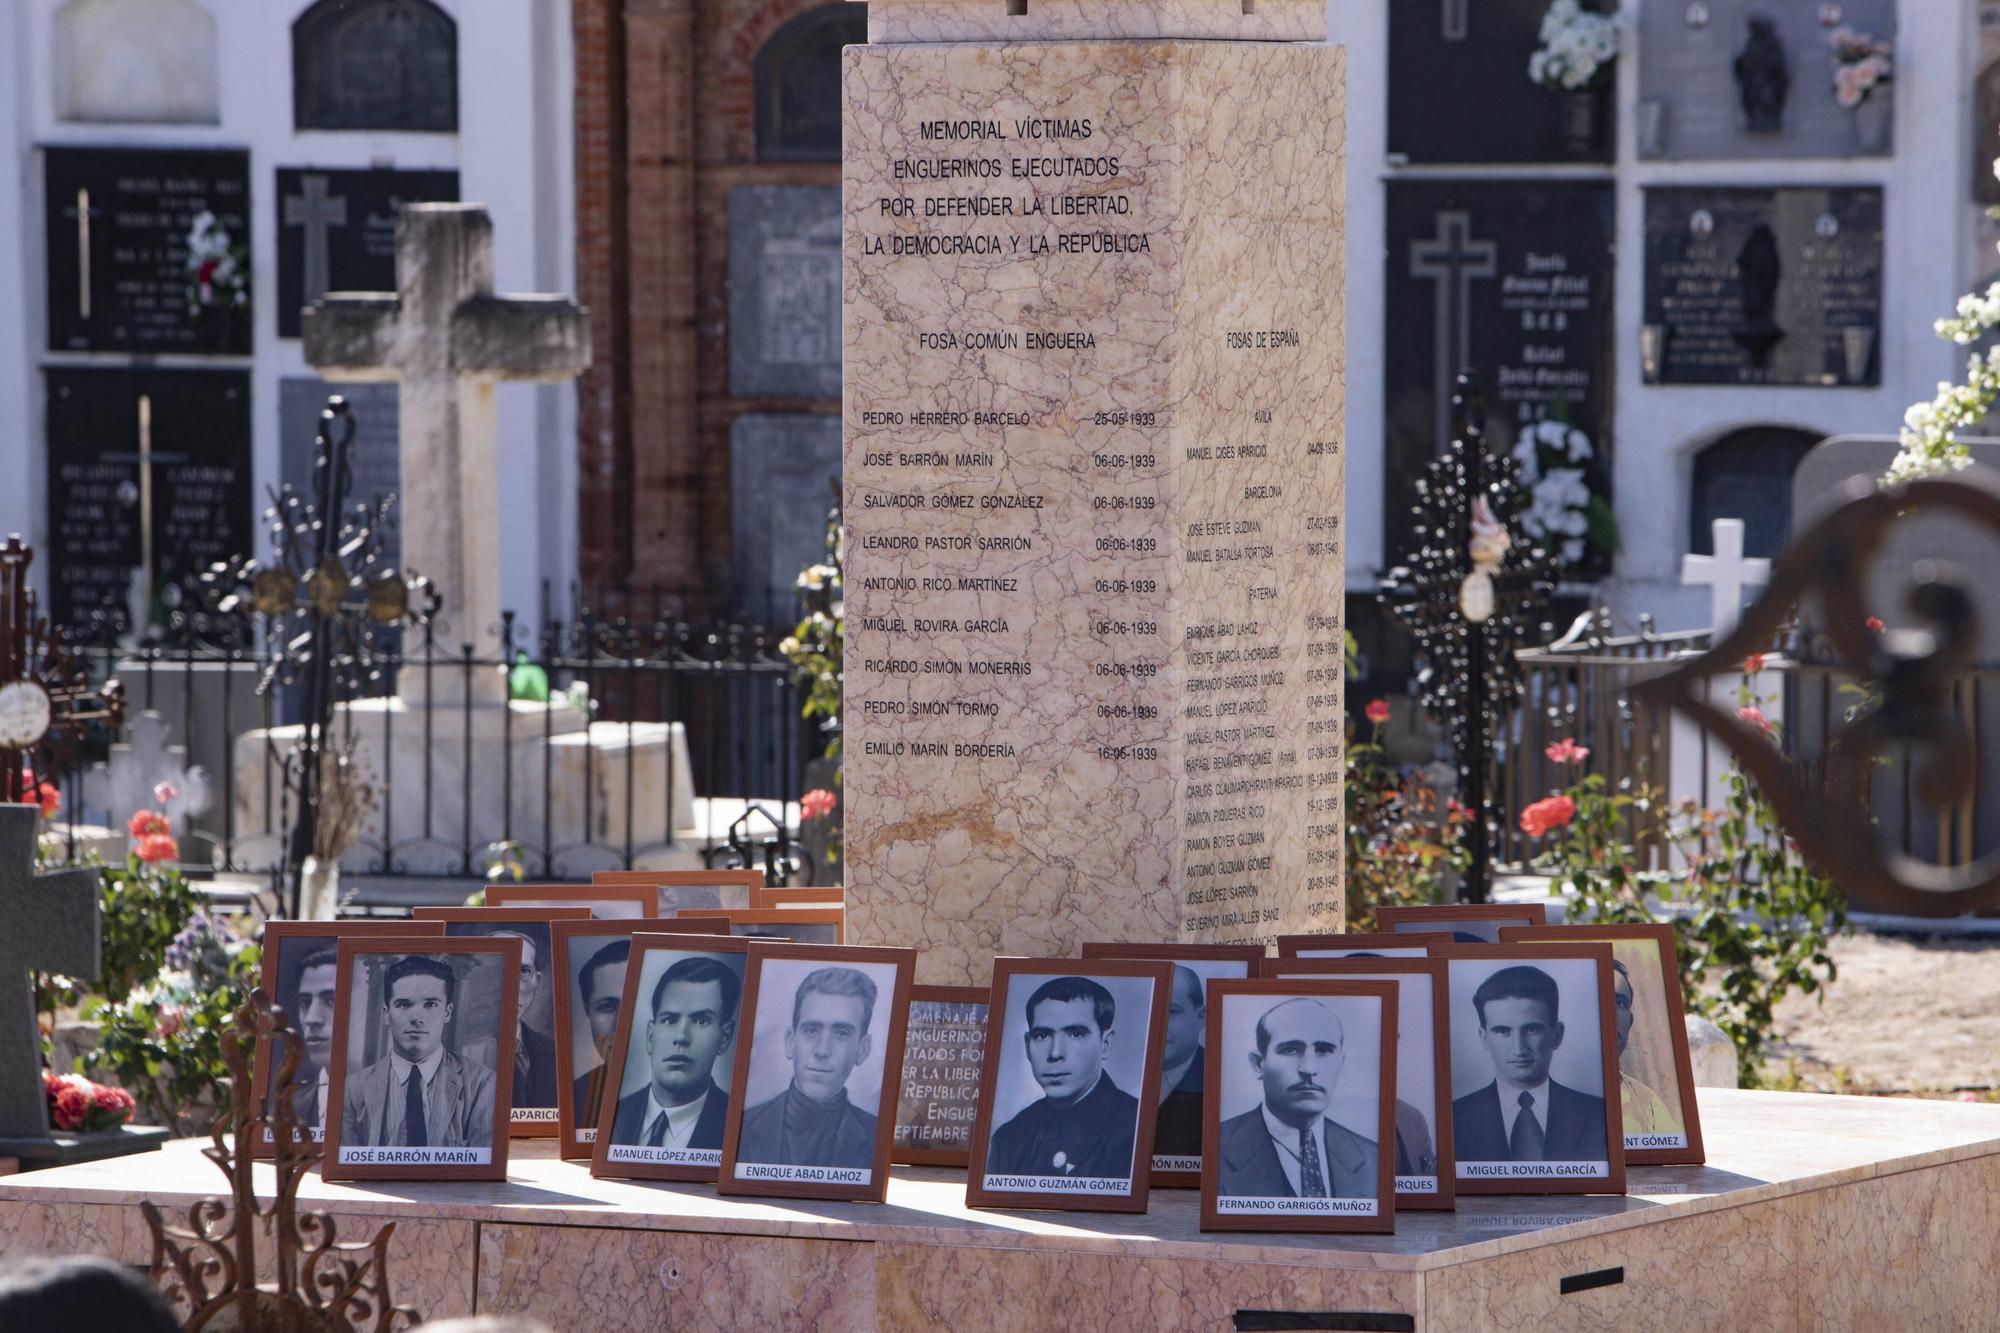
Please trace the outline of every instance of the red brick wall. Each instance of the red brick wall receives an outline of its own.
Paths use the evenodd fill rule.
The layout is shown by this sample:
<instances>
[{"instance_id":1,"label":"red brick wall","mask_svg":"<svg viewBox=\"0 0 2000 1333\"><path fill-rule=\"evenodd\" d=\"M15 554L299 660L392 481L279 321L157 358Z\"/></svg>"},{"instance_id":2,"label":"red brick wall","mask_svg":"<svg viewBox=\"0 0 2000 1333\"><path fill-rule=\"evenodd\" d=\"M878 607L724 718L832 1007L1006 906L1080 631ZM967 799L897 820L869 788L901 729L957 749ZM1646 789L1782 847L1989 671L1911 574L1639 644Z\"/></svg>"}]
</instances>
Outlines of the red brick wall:
<instances>
[{"instance_id":1,"label":"red brick wall","mask_svg":"<svg viewBox=\"0 0 2000 1333\"><path fill-rule=\"evenodd\" d=\"M580 296L591 308L598 362L583 379L579 420L580 560L589 604L612 613L652 614L656 587L668 612L697 620L730 615L729 432L735 417L746 412L838 412L837 399L733 398L728 389L728 194L737 184L839 184L838 165L756 162L753 65L759 48L780 26L823 0L573 0L577 64L578 260ZM599 585L638 592L636 599L596 596Z\"/></svg>"}]
</instances>

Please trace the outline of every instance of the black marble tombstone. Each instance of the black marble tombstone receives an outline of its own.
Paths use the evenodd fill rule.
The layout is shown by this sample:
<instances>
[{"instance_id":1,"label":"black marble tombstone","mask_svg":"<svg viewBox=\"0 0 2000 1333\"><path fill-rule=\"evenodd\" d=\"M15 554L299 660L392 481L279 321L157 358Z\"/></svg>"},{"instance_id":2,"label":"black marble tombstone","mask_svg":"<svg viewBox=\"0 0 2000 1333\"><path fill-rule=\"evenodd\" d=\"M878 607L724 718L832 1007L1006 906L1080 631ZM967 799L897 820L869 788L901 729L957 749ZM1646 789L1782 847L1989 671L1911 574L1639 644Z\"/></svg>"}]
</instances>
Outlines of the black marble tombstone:
<instances>
[{"instance_id":1,"label":"black marble tombstone","mask_svg":"<svg viewBox=\"0 0 2000 1333\"><path fill-rule=\"evenodd\" d=\"M320 299L327 291L393 291L395 287L394 243L396 214L404 202L452 202L459 198L459 175L453 170L349 170L281 167L276 174L278 258L277 308L279 337L299 337L301 308Z\"/></svg>"},{"instance_id":2,"label":"black marble tombstone","mask_svg":"<svg viewBox=\"0 0 2000 1333\"><path fill-rule=\"evenodd\" d=\"M838 161L842 155L840 61L843 46L867 44L866 5L832 2L792 18L766 41L754 60L757 156L766 161Z\"/></svg>"},{"instance_id":3,"label":"black marble tombstone","mask_svg":"<svg viewBox=\"0 0 2000 1333\"><path fill-rule=\"evenodd\" d=\"M1610 163L1616 141L1613 90L1610 86L1572 93L1546 89L1529 79L1529 61L1540 45L1540 27L1549 0L1379 0L1389 12L1388 150L1392 158L1418 164L1581 162Z\"/></svg>"},{"instance_id":4,"label":"black marble tombstone","mask_svg":"<svg viewBox=\"0 0 2000 1333\"><path fill-rule=\"evenodd\" d=\"M318 0L292 26L294 117L295 129L457 132L458 124L456 24L452 17L430 0Z\"/></svg>"},{"instance_id":5,"label":"black marble tombstone","mask_svg":"<svg viewBox=\"0 0 2000 1333\"><path fill-rule=\"evenodd\" d=\"M51 368L46 373L51 618L69 624L92 611L108 608L137 613L153 609L131 606L134 572L144 567L149 527L155 600L168 585L181 585L216 560L248 551L253 541L250 376L239 371Z\"/></svg>"},{"instance_id":6,"label":"black marble tombstone","mask_svg":"<svg viewBox=\"0 0 2000 1333\"><path fill-rule=\"evenodd\" d=\"M248 298L249 154L238 151L51 148L45 150L46 289L49 350L247 355L251 352L252 308ZM211 213L242 267L246 301L232 304L221 284L211 283L211 301L199 301L189 266L189 242L199 215Z\"/></svg>"},{"instance_id":7,"label":"black marble tombstone","mask_svg":"<svg viewBox=\"0 0 2000 1333\"><path fill-rule=\"evenodd\" d=\"M1790 538L1793 516L1793 477L1801 460L1823 438L1816 434L1787 427L1752 427L1731 432L1697 454L1694 462L1689 551L1696 554L1713 554L1713 519L1738 518L1745 523L1744 554L1754 558L1776 558Z\"/></svg>"},{"instance_id":8,"label":"black marble tombstone","mask_svg":"<svg viewBox=\"0 0 2000 1333\"><path fill-rule=\"evenodd\" d=\"M1649 383L1871 387L1879 384L1879 341L1882 313L1883 197L1880 187L1666 187L1645 190L1644 319L1641 330L1642 374Z\"/></svg>"},{"instance_id":9,"label":"black marble tombstone","mask_svg":"<svg viewBox=\"0 0 2000 1333\"><path fill-rule=\"evenodd\" d=\"M335 384L311 375L279 379L279 480L307 499L313 495L317 432L328 397L337 393L348 399L356 434L349 448L348 505L373 504L378 498L400 495L400 453L398 423L398 386L392 383ZM392 565L400 561L400 528L404 518L399 504L392 507L390 525L383 534L385 555Z\"/></svg>"},{"instance_id":10,"label":"black marble tombstone","mask_svg":"<svg viewBox=\"0 0 2000 1333\"><path fill-rule=\"evenodd\" d=\"M1392 562L1412 547L1412 489L1422 469L1449 441L1452 379L1467 366L1478 370L1489 411L1489 438L1495 453L1511 450L1522 426L1552 416L1586 432L1596 453L1588 472L1601 493L1608 475L1612 400L1613 191L1609 183L1481 181L1431 182L1392 181L1388 186L1385 297L1385 556Z\"/></svg>"}]
</instances>

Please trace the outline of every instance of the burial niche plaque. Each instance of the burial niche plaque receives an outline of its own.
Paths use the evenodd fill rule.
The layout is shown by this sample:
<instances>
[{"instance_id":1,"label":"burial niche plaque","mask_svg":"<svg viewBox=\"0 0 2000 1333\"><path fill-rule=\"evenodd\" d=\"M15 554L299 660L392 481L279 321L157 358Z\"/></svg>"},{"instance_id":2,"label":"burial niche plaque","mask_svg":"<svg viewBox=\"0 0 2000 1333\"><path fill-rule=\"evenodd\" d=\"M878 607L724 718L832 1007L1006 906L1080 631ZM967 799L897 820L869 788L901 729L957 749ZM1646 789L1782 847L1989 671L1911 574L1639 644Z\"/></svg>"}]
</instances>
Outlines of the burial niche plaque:
<instances>
[{"instance_id":1,"label":"burial niche plaque","mask_svg":"<svg viewBox=\"0 0 2000 1333\"><path fill-rule=\"evenodd\" d=\"M990 46L940 42L849 47L846 57L846 841L850 938L918 945L920 980L963 984L988 976L993 955L1062 956L1086 939L1252 941L1341 921L1341 796L1342 544L1344 52L1308 41L1036 41ZM1114 15L1085 9L1084 34ZM1163 15L1119 7L1132 22Z\"/></svg>"},{"instance_id":2,"label":"burial niche plaque","mask_svg":"<svg viewBox=\"0 0 2000 1333\"><path fill-rule=\"evenodd\" d=\"M292 24L295 129L457 132L458 125L456 21L429 0L319 0Z\"/></svg>"},{"instance_id":3,"label":"burial niche plaque","mask_svg":"<svg viewBox=\"0 0 2000 1333\"><path fill-rule=\"evenodd\" d=\"M384 291L395 289L395 225L397 212L405 202L453 202L459 197L459 173L451 170L352 170L280 167L276 174L278 258L278 336L295 339L300 334L300 310L332 291Z\"/></svg>"},{"instance_id":4,"label":"burial niche plaque","mask_svg":"<svg viewBox=\"0 0 2000 1333\"><path fill-rule=\"evenodd\" d=\"M841 387L841 237L840 190L836 187L798 186L740 186L730 190L730 336L731 392L740 396L840 397Z\"/></svg>"},{"instance_id":5,"label":"burial niche plaque","mask_svg":"<svg viewBox=\"0 0 2000 1333\"><path fill-rule=\"evenodd\" d=\"M49 350L249 355L252 335L248 260L249 156L239 151L50 148L44 151ZM202 253L212 260L206 296L200 291L203 257L189 261L202 217L213 218ZM244 299L233 299L239 278Z\"/></svg>"},{"instance_id":6,"label":"burial niche plaque","mask_svg":"<svg viewBox=\"0 0 2000 1333\"><path fill-rule=\"evenodd\" d=\"M51 615L56 624L73 624L80 615L106 609L140 619L156 611L163 588L182 584L214 562L252 548L250 379L240 371L47 369Z\"/></svg>"},{"instance_id":7,"label":"burial niche plaque","mask_svg":"<svg viewBox=\"0 0 2000 1333\"><path fill-rule=\"evenodd\" d=\"M1578 463L1595 486L1609 475L1612 367L1612 188L1596 182L1391 182L1388 189L1385 293L1385 529L1389 551L1413 549L1411 507L1416 479L1449 442L1451 389L1455 376L1469 367L1478 370L1488 406L1489 441L1496 455L1510 452L1520 431L1544 418L1558 418L1589 435L1593 457Z\"/></svg>"},{"instance_id":8,"label":"burial niche plaque","mask_svg":"<svg viewBox=\"0 0 2000 1333\"><path fill-rule=\"evenodd\" d=\"M398 386L391 383L332 383L314 376L290 376L279 379L280 479L302 496L312 495L317 430L329 396L338 393L348 401L356 431L348 453L350 478L347 490L348 503L374 503L379 497L398 495L383 541L386 560L394 566L400 563L400 528L407 519L400 502L400 458L398 420Z\"/></svg>"},{"instance_id":9,"label":"burial niche plaque","mask_svg":"<svg viewBox=\"0 0 2000 1333\"><path fill-rule=\"evenodd\" d=\"M1650 383L1872 387L1879 384L1879 340L1882 307L1883 197L1879 187L1698 188L1669 187L1645 190L1644 320L1640 333L1643 377Z\"/></svg>"}]
</instances>

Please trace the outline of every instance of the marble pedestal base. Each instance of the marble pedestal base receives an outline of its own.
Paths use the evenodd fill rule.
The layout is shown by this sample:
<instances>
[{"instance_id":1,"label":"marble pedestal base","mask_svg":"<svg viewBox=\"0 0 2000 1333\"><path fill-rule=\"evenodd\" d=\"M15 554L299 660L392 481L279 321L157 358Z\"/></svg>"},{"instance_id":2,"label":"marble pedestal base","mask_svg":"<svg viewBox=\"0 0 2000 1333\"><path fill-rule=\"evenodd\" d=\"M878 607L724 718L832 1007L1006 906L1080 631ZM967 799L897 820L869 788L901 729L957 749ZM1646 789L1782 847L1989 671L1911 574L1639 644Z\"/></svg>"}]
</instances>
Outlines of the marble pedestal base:
<instances>
[{"instance_id":1,"label":"marble pedestal base","mask_svg":"<svg viewBox=\"0 0 2000 1333\"><path fill-rule=\"evenodd\" d=\"M2000 1106L1701 1089L1710 1166L1633 1168L1628 1198L1465 1198L1455 1213L1404 1214L1389 1237L1316 1237L1201 1234L1192 1191L1157 1191L1145 1216L968 1212L960 1172L896 1168L885 1206L720 1199L711 1188L601 1181L551 1157L545 1142L518 1143L505 1184L331 1185L308 1175L300 1206L333 1213L342 1239L358 1239L393 1219L393 1295L429 1316L528 1313L562 1330L769 1329L1230 1329L1245 1310L1312 1318L1289 1326L1385 1330L1840 1329L1991 1327L2000 1303L2000 1269L1990 1263L1991 1238L2000 1232ZM144 1264L149 1252L137 1201L148 1196L171 1213L223 1183L190 1140L138 1161L84 1165L0 1180L0 1252L84 1251Z\"/></svg>"},{"instance_id":2,"label":"marble pedestal base","mask_svg":"<svg viewBox=\"0 0 2000 1333\"><path fill-rule=\"evenodd\" d=\"M125 1126L118 1130L85 1134L56 1132L46 1138L0 1136L0 1158L14 1158L22 1170L44 1169L156 1151L169 1141L169 1131L161 1126Z\"/></svg>"}]
</instances>

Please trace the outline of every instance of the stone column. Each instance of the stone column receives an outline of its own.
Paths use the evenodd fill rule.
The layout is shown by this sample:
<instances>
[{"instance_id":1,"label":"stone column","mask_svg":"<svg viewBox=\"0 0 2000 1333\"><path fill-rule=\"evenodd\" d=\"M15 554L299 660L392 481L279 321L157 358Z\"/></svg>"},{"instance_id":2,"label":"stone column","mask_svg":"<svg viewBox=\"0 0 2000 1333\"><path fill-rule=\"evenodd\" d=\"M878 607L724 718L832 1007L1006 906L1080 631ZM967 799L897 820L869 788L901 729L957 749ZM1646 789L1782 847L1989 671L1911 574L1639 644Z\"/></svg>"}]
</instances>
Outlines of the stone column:
<instances>
[{"instance_id":1,"label":"stone column","mask_svg":"<svg viewBox=\"0 0 2000 1333\"><path fill-rule=\"evenodd\" d=\"M1072 954L1084 940L1251 940L1341 926L1344 52L1326 45L1318 0L1026 0L879 0L870 6L870 44L845 52L846 875L852 937L919 946L922 981L983 980L994 954Z\"/></svg>"}]
</instances>

